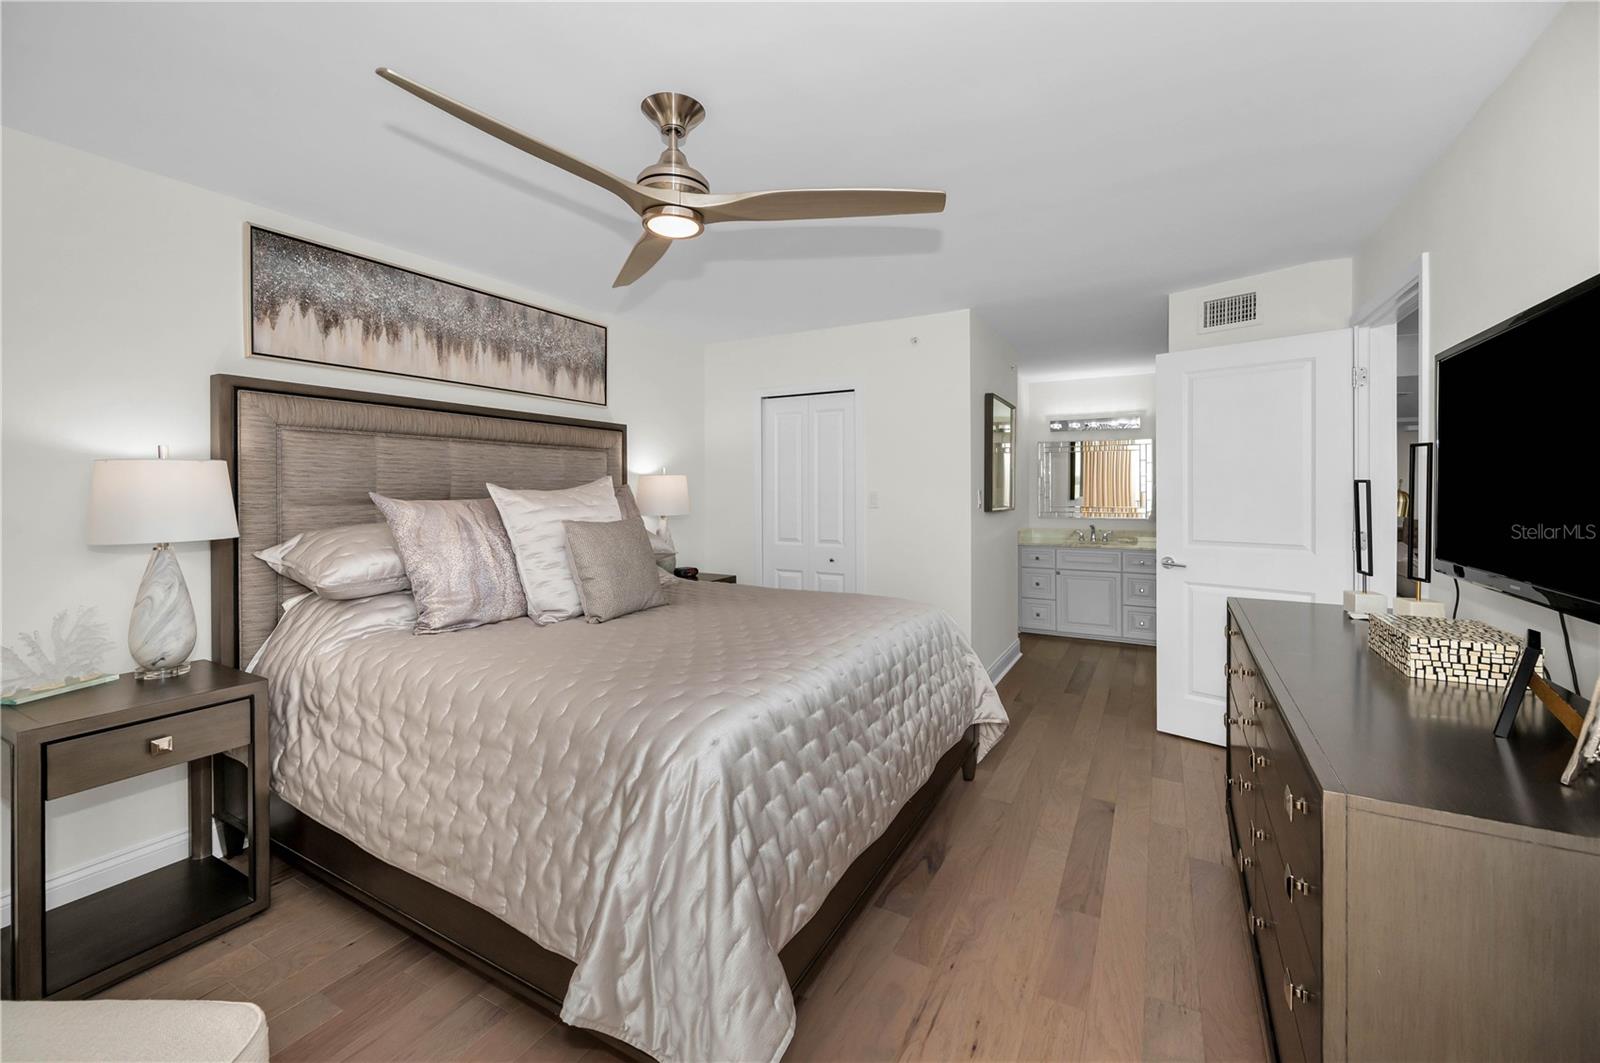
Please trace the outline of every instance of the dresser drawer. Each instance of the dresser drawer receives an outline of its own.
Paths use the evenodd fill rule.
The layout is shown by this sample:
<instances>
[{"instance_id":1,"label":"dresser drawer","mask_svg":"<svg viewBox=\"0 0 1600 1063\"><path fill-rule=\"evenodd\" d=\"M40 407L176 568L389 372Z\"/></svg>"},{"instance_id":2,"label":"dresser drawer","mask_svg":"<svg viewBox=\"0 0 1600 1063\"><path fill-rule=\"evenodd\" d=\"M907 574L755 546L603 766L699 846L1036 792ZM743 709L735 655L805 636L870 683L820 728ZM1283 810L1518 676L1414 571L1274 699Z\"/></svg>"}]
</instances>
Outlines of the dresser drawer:
<instances>
[{"instance_id":1,"label":"dresser drawer","mask_svg":"<svg viewBox=\"0 0 1600 1063\"><path fill-rule=\"evenodd\" d=\"M1121 568L1121 552L1113 549L1084 547L1080 548L1057 548L1055 562L1057 568L1091 571L1118 572Z\"/></svg>"},{"instance_id":2,"label":"dresser drawer","mask_svg":"<svg viewBox=\"0 0 1600 1063\"><path fill-rule=\"evenodd\" d=\"M1056 548L1044 547L1024 546L1019 548L1019 563L1022 568L1034 568L1054 570L1056 566Z\"/></svg>"},{"instance_id":3,"label":"dresser drawer","mask_svg":"<svg viewBox=\"0 0 1600 1063\"><path fill-rule=\"evenodd\" d=\"M1311 963L1320 964L1322 956L1322 908L1320 879L1285 850L1286 841L1281 816L1276 816L1272 794L1266 793L1261 796L1265 817L1258 826L1267 833L1266 839L1257 842L1254 851L1266 898L1285 938L1292 934L1303 943L1299 949ZM1241 831L1249 832L1250 824L1241 824ZM1291 947L1286 940L1283 947L1286 951Z\"/></svg>"},{"instance_id":4,"label":"dresser drawer","mask_svg":"<svg viewBox=\"0 0 1600 1063\"><path fill-rule=\"evenodd\" d=\"M1031 599L1023 599L1020 606L1019 623L1024 628L1052 631L1056 630L1056 606L1054 601L1046 601Z\"/></svg>"},{"instance_id":5,"label":"dresser drawer","mask_svg":"<svg viewBox=\"0 0 1600 1063\"><path fill-rule=\"evenodd\" d=\"M51 800L122 779L250 744L250 701L240 700L50 744L45 747L45 798Z\"/></svg>"},{"instance_id":6,"label":"dresser drawer","mask_svg":"<svg viewBox=\"0 0 1600 1063\"><path fill-rule=\"evenodd\" d=\"M1155 574L1156 566L1156 556L1154 551L1122 551L1122 571L1126 572Z\"/></svg>"},{"instance_id":7,"label":"dresser drawer","mask_svg":"<svg viewBox=\"0 0 1600 1063\"><path fill-rule=\"evenodd\" d=\"M1283 991L1285 965L1281 949L1279 928L1268 919L1266 924L1254 929L1255 944L1262 975L1275 1053L1280 1063L1298 1063L1307 1057L1302 1045L1296 1012L1291 1009Z\"/></svg>"},{"instance_id":8,"label":"dresser drawer","mask_svg":"<svg viewBox=\"0 0 1600 1063\"><path fill-rule=\"evenodd\" d=\"M1125 607L1123 611L1123 636L1130 639L1141 639L1154 642L1156 635L1156 615L1153 609Z\"/></svg>"},{"instance_id":9,"label":"dresser drawer","mask_svg":"<svg viewBox=\"0 0 1600 1063\"><path fill-rule=\"evenodd\" d=\"M1275 997L1285 1014L1291 1016L1298 1035L1299 1044L1307 1060L1318 1061L1322 1058L1322 1001L1323 981L1320 961L1312 958L1301 934L1279 913L1277 939L1280 955L1280 968L1263 968L1265 987L1269 997Z\"/></svg>"},{"instance_id":10,"label":"dresser drawer","mask_svg":"<svg viewBox=\"0 0 1600 1063\"><path fill-rule=\"evenodd\" d=\"M1056 596L1056 579L1054 570L1039 570L1023 568L1019 574L1019 593L1023 599L1044 599L1053 602Z\"/></svg>"},{"instance_id":11,"label":"dresser drawer","mask_svg":"<svg viewBox=\"0 0 1600 1063\"><path fill-rule=\"evenodd\" d=\"M1156 583L1154 575L1129 575L1122 576L1124 603L1130 605L1150 605L1156 600Z\"/></svg>"}]
</instances>

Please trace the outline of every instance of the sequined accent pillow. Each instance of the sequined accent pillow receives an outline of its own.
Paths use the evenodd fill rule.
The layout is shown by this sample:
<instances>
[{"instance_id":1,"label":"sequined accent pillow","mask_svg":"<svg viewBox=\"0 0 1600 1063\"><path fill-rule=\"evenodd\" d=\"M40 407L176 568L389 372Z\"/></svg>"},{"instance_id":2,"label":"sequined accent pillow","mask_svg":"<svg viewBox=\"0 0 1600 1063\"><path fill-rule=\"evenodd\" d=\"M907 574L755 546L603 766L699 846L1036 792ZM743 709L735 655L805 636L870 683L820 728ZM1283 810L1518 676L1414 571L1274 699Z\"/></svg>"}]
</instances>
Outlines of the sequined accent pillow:
<instances>
[{"instance_id":1,"label":"sequined accent pillow","mask_svg":"<svg viewBox=\"0 0 1600 1063\"><path fill-rule=\"evenodd\" d=\"M661 583L648 536L641 521L625 519L612 522L563 522L569 559L584 613L590 623L601 623L621 616L666 604L667 598Z\"/></svg>"},{"instance_id":2,"label":"sequined accent pillow","mask_svg":"<svg viewBox=\"0 0 1600 1063\"><path fill-rule=\"evenodd\" d=\"M528 607L517 572L516 558L494 503L491 499L406 501L372 494L371 498L385 516L409 578L418 612L415 630L419 633L443 632L479 626L525 615Z\"/></svg>"},{"instance_id":3,"label":"sequined accent pillow","mask_svg":"<svg viewBox=\"0 0 1600 1063\"><path fill-rule=\"evenodd\" d=\"M487 485L514 549L517 568L526 598L528 615L541 625L581 616L583 611L567 555L564 521L589 521L616 522L622 517L612 479L608 476L577 487L558 490L513 490L493 484Z\"/></svg>"}]
</instances>

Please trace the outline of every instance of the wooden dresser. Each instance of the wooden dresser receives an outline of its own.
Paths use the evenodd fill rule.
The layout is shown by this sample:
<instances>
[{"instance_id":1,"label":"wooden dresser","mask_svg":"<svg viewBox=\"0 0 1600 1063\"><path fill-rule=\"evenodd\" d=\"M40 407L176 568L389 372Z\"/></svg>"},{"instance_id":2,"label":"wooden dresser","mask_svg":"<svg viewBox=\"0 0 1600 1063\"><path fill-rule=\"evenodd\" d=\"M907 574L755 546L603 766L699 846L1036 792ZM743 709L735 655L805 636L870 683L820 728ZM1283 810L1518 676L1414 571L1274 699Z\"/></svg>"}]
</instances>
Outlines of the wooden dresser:
<instances>
[{"instance_id":1,"label":"wooden dresser","mask_svg":"<svg viewBox=\"0 0 1600 1063\"><path fill-rule=\"evenodd\" d=\"M1236 860L1274 1043L1279 1059L1598 1059L1600 1043L1600 782L1590 776L1569 790L1557 781L1574 739L1530 698L1509 742L1492 737L1498 691L1408 680L1365 647L1365 624L1348 620L1338 606L1230 598L1228 609L1227 802Z\"/></svg>"}]
</instances>

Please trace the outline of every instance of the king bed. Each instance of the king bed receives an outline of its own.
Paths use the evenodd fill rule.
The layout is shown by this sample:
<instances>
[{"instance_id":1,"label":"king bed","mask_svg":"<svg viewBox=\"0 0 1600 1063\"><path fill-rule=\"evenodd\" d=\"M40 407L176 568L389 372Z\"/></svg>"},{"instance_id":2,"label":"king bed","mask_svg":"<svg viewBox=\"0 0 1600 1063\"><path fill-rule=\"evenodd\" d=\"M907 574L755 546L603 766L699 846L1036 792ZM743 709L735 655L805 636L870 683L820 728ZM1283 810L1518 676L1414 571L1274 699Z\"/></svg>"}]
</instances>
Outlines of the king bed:
<instances>
[{"instance_id":1,"label":"king bed","mask_svg":"<svg viewBox=\"0 0 1600 1063\"><path fill-rule=\"evenodd\" d=\"M958 768L967 776L1005 730L1006 717L985 671L952 621L931 608L893 599L666 580L666 605L595 625L576 620L541 627L525 617L453 632L414 634L417 606L404 590L355 600L324 599L276 573L253 555L296 534L381 519L367 492L412 499L481 499L489 482L520 490L565 489L605 475L626 482L624 426L222 376L213 378L213 455L229 461L238 497L240 540L213 544L214 647L224 664L249 663L270 685L273 846L283 857L441 947L488 976L633 1054L666 1059L779 1059L794 1034L794 995L892 864Z\"/></svg>"}]
</instances>

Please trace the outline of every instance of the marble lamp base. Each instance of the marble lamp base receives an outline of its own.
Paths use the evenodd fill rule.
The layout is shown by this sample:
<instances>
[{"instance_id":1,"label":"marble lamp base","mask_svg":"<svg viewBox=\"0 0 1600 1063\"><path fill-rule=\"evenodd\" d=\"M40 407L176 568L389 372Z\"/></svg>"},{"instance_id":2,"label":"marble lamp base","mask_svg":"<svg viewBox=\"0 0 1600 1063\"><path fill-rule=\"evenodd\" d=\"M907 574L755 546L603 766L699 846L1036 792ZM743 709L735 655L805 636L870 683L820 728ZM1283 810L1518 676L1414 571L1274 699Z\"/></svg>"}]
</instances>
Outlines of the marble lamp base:
<instances>
[{"instance_id":1,"label":"marble lamp base","mask_svg":"<svg viewBox=\"0 0 1600 1063\"><path fill-rule=\"evenodd\" d=\"M162 543L154 548L140 584L129 625L129 645L131 654L138 665L134 675L141 680L161 679L186 674L190 669L189 658L197 638L196 620L190 595L178 561L169 544Z\"/></svg>"}]
</instances>

